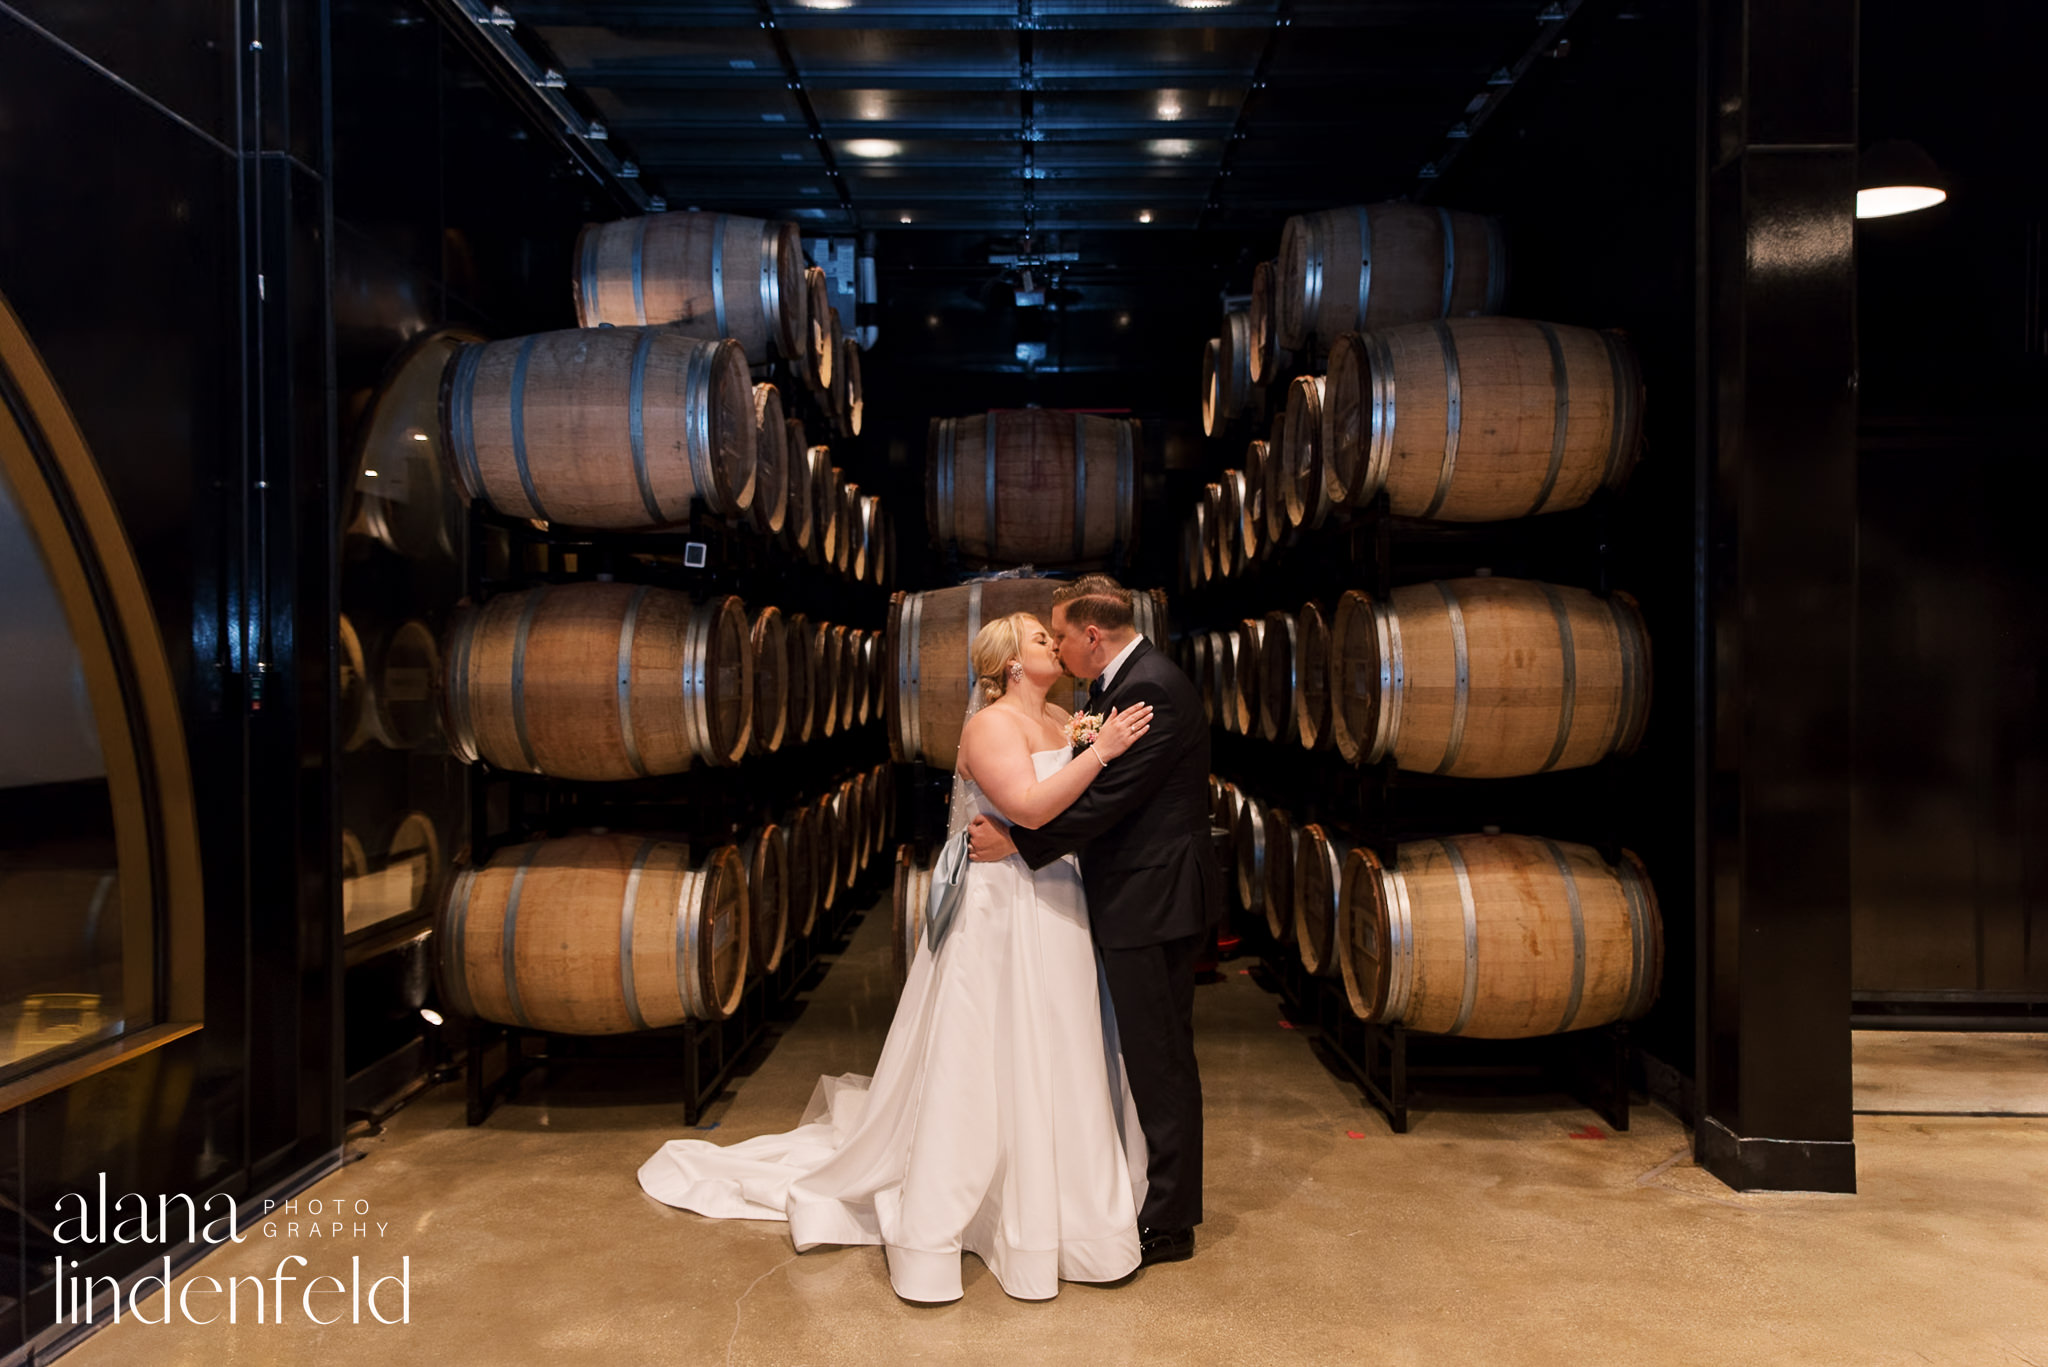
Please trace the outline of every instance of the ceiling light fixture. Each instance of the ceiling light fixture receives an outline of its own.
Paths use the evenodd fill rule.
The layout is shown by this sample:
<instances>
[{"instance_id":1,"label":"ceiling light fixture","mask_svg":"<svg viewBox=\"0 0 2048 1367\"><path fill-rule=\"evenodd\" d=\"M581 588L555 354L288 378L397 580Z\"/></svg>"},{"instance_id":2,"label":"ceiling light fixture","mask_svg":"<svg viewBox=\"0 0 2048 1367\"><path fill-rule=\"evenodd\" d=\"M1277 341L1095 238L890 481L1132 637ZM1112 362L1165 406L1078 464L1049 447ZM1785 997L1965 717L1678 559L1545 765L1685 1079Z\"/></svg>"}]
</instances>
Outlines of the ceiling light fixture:
<instances>
[{"instance_id":1,"label":"ceiling light fixture","mask_svg":"<svg viewBox=\"0 0 2048 1367\"><path fill-rule=\"evenodd\" d=\"M1157 108L1157 115L1163 119L1177 119L1181 116L1182 108L1176 96L1169 93L1162 95Z\"/></svg>"},{"instance_id":2,"label":"ceiling light fixture","mask_svg":"<svg viewBox=\"0 0 2048 1367\"><path fill-rule=\"evenodd\" d=\"M1192 10L1210 10L1228 7L1232 0L1173 0L1173 4L1177 7Z\"/></svg>"},{"instance_id":3,"label":"ceiling light fixture","mask_svg":"<svg viewBox=\"0 0 2048 1367\"><path fill-rule=\"evenodd\" d=\"M1161 139L1147 142L1147 150L1153 155L1171 157L1186 157L1194 154L1196 147L1195 141L1184 139Z\"/></svg>"},{"instance_id":4,"label":"ceiling light fixture","mask_svg":"<svg viewBox=\"0 0 2048 1367\"><path fill-rule=\"evenodd\" d=\"M799 7L810 9L832 11L845 10L852 7L853 0L798 0Z\"/></svg>"},{"instance_id":5,"label":"ceiling light fixture","mask_svg":"<svg viewBox=\"0 0 2048 1367\"><path fill-rule=\"evenodd\" d=\"M902 144L896 141L883 139L852 139L843 144L844 150L851 155L868 159L877 159L894 157L900 155L903 149Z\"/></svg>"},{"instance_id":6,"label":"ceiling light fixture","mask_svg":"<svg viewBox=\"0 0 2048 1367\"><path fill-rule=\"evenodd\" d=\"M1860 154L1856 214L1859 219L1892 216L1922 210L1947 200L1947 181L1931 157L1916 142L1893 140L1873 144Z\"/></svg>"},{"instance_id":7,"label":"ceiling light fixture","mask_svg":"<svg viewBox=\"0 0 2048 1367\"><path fill-rule=\"evenodd\" d=\"M902 224L910 224L912 221L912 217L909 213L904 213L899 216L899 222Z\"/></svg>"},{"instance_id":8,"label":"ceiling light fixture","mask_svg":"<svg viewBox=\"0 0 2048 1367\"><path fill-rule=\"evenodd\" d=\"M1141 224L1150 224L1153 220L1153 213L1148 209L1139 211L1137 218Z\"/></svg>"}]
</instances>

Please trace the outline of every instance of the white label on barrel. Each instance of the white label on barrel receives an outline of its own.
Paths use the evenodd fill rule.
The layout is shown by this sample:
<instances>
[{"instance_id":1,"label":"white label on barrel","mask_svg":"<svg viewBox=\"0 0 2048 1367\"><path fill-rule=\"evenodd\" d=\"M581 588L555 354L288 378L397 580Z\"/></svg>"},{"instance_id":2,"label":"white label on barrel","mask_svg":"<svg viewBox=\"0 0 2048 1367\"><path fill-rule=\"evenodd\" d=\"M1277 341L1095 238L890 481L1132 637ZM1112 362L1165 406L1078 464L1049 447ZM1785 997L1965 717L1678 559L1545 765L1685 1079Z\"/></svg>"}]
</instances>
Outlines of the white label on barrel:
<instances>
[{"instance_id":1,"label":"white label on barrel","mask_svg":"<svg viewBox=\"0 0 2048 1367\"><path fill-rule=\"evenodd\" d=\"M384 693L387 701L406 702L422 702L428 697L429 681L429 670L417 667L391 667L384 672Z\"/></svg>"},{"instance_id":2,"label":"white label on barrel","mask_svg":"<svg viewBox=\"0 0 2048 1367\"><path fill-rule=\"evenodd\" d=\"M714 959L723 955L730 945L735 933L735 926L738 918L730 914L719 914L714 917L712 951Z\"/></svg>"}]
</instances>

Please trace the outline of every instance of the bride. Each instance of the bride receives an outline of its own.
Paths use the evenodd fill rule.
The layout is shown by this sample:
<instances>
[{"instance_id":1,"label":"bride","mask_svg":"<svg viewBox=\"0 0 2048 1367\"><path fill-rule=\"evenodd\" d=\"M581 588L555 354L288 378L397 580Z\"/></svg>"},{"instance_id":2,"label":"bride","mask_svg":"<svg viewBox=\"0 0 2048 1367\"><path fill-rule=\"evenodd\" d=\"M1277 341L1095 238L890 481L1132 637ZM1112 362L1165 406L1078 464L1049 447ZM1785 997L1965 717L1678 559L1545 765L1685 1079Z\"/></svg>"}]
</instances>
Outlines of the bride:
<instances>
[{"instance_id":1,"label":"bride","mask_svg":"<svg viewBox=\"0 0 2048 1367\"><path fill-rule=\"evenodd\" d=\"M1112 1013L1103 994L1077 867L1070 855L1034 873L1015 855L999 862L967 864L963 900L936 953L921 939L873 1078L822 1078L797 1130L722 1147L696 1140L670 1140L640 1168L639 1183L656 1200L718 1218L787 1219L798 1252L829 1244L883 1244L894 1291L908 1301L943 1302L960 1298L962 1250L977 1253L1009 1296L1050 1299L1061 1281L1114 1282L1140 1266L1137 1212L1145 1191L1143 1138L1122 1072ZM956 831L981 812L1033 829L1058 815L1150 728L1150 707L1113 714L1078 756L1069 750L1068 714L1045 698L1062 673L1053 637L1035 617L1020 613L983 626L971 645L978 703L961 733L951 825Z\"/></svg>"}]
</instances>

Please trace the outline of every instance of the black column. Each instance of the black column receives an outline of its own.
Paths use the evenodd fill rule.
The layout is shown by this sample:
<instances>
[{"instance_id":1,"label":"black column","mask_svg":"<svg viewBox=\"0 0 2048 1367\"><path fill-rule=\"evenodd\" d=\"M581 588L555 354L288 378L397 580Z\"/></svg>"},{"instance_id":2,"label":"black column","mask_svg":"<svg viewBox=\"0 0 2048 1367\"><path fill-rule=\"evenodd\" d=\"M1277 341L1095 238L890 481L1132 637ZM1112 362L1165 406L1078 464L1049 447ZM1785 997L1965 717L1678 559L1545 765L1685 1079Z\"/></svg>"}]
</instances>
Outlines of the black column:
<instances>
[{"instance_id":1,"label":"black column","mask_svg":"<svg viewBox=\"0 0 2048 1367\"><path fill-rule=\"evenodd\" d=\"M1855 324L1856 0L1703 0L1703 172L1700 502L1701 555L1699 719L1700 960L1698 1161L1736 1189L1852 1191L1855 1185L1849 1020L1850 827L1855 537Z\"/></svg>"}]
</instances>

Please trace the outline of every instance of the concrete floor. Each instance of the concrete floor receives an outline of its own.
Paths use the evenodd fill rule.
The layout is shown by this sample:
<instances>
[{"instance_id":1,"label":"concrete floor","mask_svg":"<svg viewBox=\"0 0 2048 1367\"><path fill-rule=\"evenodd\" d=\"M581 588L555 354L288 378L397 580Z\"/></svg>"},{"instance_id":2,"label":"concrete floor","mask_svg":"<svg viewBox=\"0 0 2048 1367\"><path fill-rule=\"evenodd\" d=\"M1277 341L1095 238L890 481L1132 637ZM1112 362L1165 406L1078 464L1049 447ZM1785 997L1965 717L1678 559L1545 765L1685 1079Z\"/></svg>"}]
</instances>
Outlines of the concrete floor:
<instances>
[{"instance_id":1,"label":"concrete floor","mask_svg":"<svg viewBox=\"0 0 2048 1367\"><path fill-rule=\"evenodd\" d=\"M459 1085L437 1088L356 1149L362 1157L300 1199L366 1203L382 1235L320 1239L253 1236L194 1269L215 1277L271 1272L286 1253L308 1256L307 1276L346 1270L353 1254L376 1276L411 1258L410 1326L213 1326L120 1324L68 1354L65 1367L264 1364L834 1364L923 1362L1489 1364L2048 1364L2048 1119L1930 1116L1858 1118L1860 1196L1737 1195L1693 1166L1682 1126L1648 1106L1618 1135L1563 1097L1440 1106L1396 1137L1353 1087L1328 1073L1251 976L1229 971L1197 999L1208 1118L1208 1214L1193 1262L1145 1270L1118 1288L1070 1286L1052 1303L1012 1302L971 1258L964 1300L942 1308L908 1306L890 1293L879 1248L792 1253L781 1224L714 1222L649 1201L633 1172L661 1141L682 1131L681 1109L608 1084L591 1064L536 1082L478 1130L463 1125ZM885 910L868 916L797 1022L705 1122L718 1139L737 1139L793 1125L820 1074L871 1069L893 1002ZM1896 1095L1916 1066L1895 1041L1878 1041Z\"/></svg>"}]
</instances>

